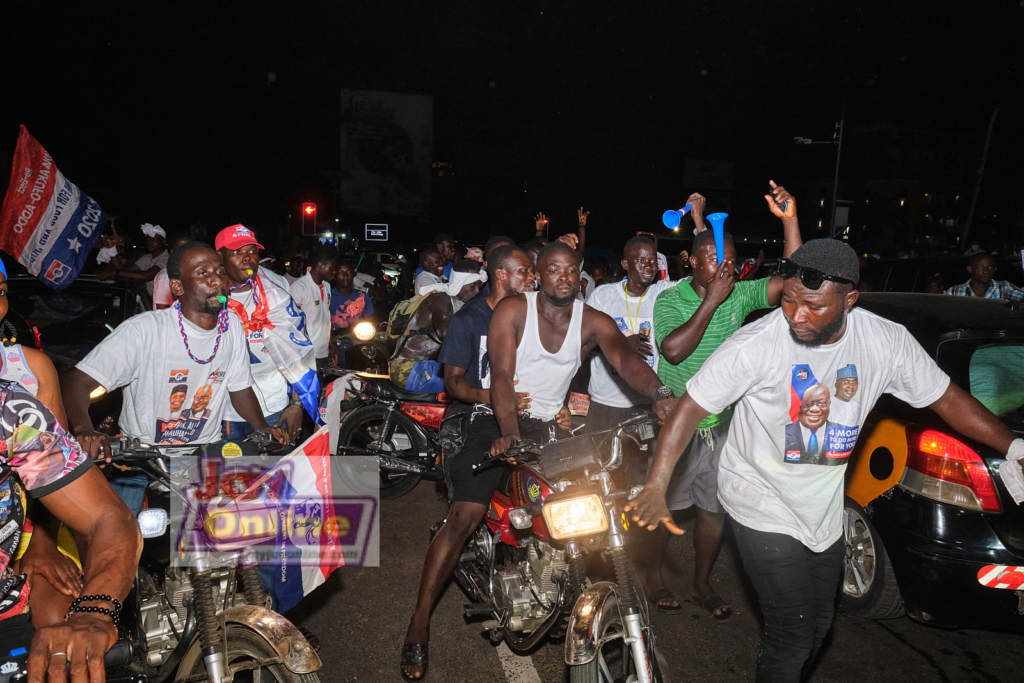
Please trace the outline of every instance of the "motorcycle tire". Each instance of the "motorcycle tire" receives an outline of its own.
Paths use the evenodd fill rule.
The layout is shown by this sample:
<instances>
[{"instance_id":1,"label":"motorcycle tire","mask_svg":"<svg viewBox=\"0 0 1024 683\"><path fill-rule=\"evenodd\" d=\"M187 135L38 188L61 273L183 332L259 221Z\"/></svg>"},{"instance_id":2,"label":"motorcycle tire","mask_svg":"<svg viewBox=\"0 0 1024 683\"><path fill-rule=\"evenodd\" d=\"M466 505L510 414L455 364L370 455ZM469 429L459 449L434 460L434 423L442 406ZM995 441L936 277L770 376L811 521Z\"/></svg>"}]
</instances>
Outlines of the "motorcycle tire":
<instances>
[{"instance_id":1,"label":"motorcycle tire","mask_svg":"<svg viewBox=\"0 0 1024 683\"><path fill-rule=\"evenodd\" d=\"M272 647L258 634L245 626L229 624L226 626L227 658L229 664L234 664L248 660L264 660L274 658L278 656ZM174 681L181 681L195 675L207 673L203 659L201 643L197 638L180 662ZM290 671L281 663L261 668L261 680L268 680L265 674L270 673L271 680L281 683L321 683L318 674L297 674Z\"/></svg>"},{"instance_id":2,"label":"motorcycle tire","mask_svg":"<svg viewBox=\"0 0 1024 683\"><path fill-rule=\"evenodd\" d=\"M602 622L599 626L599 641L605 641L594 659L586 664L569 666L569 683L624 683L636 675L636 671L631 649L623 646L622 637L614 637L614 633L624 633L625 629L620 616L617 596L613 594L606 599L602 615ZM652 679L655 683L671 683L666 661L654 644L650 632L645 630L644 639L651 665Z\"/></svg>"},{"instance_id":3,"label":"motorcycle tire","mask_svg":"<svg viewBox=\"0 0 1024 683\"><path fill-rule=\"evenodd\" d=\"M388 407L383 405L374 404L361 407L347 415L341 426L338 439L339 456L342 447L357 447L363 449L378 443ZM411 419L400 413L396 412L392 417L395 427L391 440L391 453L406 451L414 453L426 452L427 447ZM414 489L423 477L417 474L404 474L380 471L379 476L379 497L384 500L395 499L405 495ZM370 493L367 483L363 481L361 493ZM345 479L360 479L357 473L351 472L352 476ZM354 488L360 489L359 483L353 484Z\"/></svg>"}]
</instances>

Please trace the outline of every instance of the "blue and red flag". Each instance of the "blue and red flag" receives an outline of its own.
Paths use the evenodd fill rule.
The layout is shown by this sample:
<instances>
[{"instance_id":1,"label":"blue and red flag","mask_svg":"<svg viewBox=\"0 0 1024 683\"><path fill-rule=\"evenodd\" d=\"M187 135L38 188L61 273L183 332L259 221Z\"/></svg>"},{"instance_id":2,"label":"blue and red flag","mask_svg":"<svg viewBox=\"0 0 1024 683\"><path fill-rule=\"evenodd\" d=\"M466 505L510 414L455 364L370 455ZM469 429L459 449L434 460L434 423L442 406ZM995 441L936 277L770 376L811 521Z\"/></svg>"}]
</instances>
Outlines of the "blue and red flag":
<instances>
[{"instance_id":1,"label":"blue and red flag","mask_svg":"<svg viewBox=\"0 0 1024 683\"><path fill-rule=\"evenodd\" d=\"M798 364L793 366L792 371L790 415L791 422L797 422L799 418L799 411L805 392L809 389L819 384L808 364Z\"/></svg>"},{"instance_id":2,"label":"blue and red flag","mask_svg":"<svg viewBox=\"0 0 1024 683\"><path fill-rule=\"evenodd\" d=\"M50 156L22 124L12 166L11 180L0 214L0 248L18 260L32 274L54 289L64 289L77 278L105 224L106 216L102 208L60 173Z\"/></svg>"}]
</instances>

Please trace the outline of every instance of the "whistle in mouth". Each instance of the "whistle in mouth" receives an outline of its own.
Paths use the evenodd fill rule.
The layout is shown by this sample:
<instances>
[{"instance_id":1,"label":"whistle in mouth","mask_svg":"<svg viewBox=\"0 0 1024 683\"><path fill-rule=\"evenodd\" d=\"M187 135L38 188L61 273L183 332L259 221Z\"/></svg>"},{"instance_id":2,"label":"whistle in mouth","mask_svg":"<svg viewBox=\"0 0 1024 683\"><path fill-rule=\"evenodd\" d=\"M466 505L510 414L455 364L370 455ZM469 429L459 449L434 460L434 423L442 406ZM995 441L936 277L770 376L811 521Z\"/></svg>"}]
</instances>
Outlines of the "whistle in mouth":
<instances>
[{"instance_id":1,"label":"whistle in mouth","mask_svg":"<svg viewBox=\"0 0 1024 683\"><path fill-rule=\"evenodd\" d=\"M221 303L222 307L226 307L227 302L227 298L225 296L221 295L217 295L216 298L217 299L219 303Z\"/></svg>"},{"instance_id":2,"label":"whistle in mouth","mask_svg":"<svg viewBox=\"0 0 1024 683\"><path fill-rule=\"evenodd\" d=\"M253 273L253 270L251 269L247 269L246 271L247 275L251 277Z\"/></svg>"}]
</instances>

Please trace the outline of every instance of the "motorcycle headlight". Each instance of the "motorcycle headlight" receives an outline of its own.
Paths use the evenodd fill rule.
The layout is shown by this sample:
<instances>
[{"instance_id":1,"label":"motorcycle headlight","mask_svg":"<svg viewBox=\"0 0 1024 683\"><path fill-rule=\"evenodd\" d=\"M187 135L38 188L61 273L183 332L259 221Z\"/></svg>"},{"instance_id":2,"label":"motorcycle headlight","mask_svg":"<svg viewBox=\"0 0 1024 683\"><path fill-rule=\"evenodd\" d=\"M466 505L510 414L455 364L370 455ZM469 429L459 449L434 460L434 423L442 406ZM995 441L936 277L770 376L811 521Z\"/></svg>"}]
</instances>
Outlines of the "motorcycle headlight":
<instances>
[{"instance_id":1,"label":"motorcycle headlight","mask_svg":"<svg viewBox=\"0 0 1024 683\"><path fill-rule=\"evenodd\" d=\"M600 497L595 492L577 497L567 498L545 503L543 507L543 514L547 527L553 538L557 540L603 532L609 528L609 522Z\"/></svg>"},{"instance_id":2,"label":"motorcycle headlight","mask_svg":"<svg viewBox=\"0 0 1024 683\"><path fill-rule=\"evenodd\" d=\"M367 341L371 339L375 336L376 329L372 322L363 321L355 325L353 329L353 335L361 341Z\"/></svg>"}]
</instances>

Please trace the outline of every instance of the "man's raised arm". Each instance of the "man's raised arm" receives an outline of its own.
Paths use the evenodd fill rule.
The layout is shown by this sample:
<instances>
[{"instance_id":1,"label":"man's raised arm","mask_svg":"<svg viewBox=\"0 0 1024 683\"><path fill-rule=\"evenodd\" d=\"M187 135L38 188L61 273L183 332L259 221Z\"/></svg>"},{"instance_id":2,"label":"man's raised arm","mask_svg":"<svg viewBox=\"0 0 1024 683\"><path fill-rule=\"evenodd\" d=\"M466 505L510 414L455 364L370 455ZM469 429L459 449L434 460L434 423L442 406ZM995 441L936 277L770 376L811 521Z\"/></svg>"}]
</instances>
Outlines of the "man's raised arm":
<instances>
[{"instance_id":1,"label":"man's raised arm","mask_svg":"<svg viewBox=\"0 0 1024 683\"><path fill-rule=\"evenodd\" d=\"M773 189L771 194L766 194L765 198L771 213L782 220L784 229L784 244L783 257L788 258L803 244L798 222L796 201L794 197L781 186L776 186L773 180L769 182ZM774 276L770 281L768 287L768 301L773 306L778 305L781 299L783 283L782 277ZM784 202L787 204L784 212L779 204Z\"/></svg>"},{"instance_id":2,"label":"man's raised arm","mask_svg":"<svg viewBox=\"0 0 1024 683\"><path fill-rule=\"evenodd\" d=\"M491 380L490 397L492 408L502 435L492 446L492 456L506 451L512 441L520 439L517 411L517 399L514 387L514 379L516 371L517 329L517 319L525 319L526 300L522 295L504 298L495 308L488 330L488 352L490 363Z\"/></svg>"}]
</instances>

